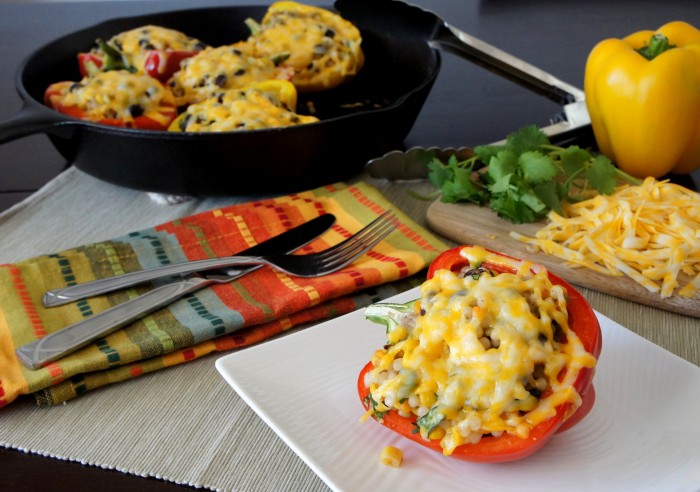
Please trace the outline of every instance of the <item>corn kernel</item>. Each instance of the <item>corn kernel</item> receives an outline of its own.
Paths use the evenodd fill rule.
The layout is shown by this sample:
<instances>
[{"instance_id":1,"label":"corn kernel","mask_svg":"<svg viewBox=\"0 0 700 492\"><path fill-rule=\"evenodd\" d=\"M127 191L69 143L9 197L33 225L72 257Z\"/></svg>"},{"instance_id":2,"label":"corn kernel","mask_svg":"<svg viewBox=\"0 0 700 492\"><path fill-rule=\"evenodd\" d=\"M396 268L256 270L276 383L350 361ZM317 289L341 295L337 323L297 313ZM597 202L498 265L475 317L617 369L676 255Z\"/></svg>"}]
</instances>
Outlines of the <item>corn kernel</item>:
<instances>
[{"instance_id":1,"label":"corn kernel","mask_svg":"<svg viewBox=\"0 0 700 492\"><path fill-rule=\"evenodd\" d=\"M445 435L445 429L444 429L440 427L437 427L430 431L428 435L429 440L437 440L442 439Z\"/></svg>"},{"instance_id":2,"label":"corn kernel","mask_svg":"<svg viewBox=\"0 0 700 492\"><path fill-rule=\"evenodd\" d=\"M392 446L387 446L382 449L381 455L381 463L388 466L397 467L397 468L401 466L403 458L403 452L399 448Z\"/></svg>"}]
</instances>

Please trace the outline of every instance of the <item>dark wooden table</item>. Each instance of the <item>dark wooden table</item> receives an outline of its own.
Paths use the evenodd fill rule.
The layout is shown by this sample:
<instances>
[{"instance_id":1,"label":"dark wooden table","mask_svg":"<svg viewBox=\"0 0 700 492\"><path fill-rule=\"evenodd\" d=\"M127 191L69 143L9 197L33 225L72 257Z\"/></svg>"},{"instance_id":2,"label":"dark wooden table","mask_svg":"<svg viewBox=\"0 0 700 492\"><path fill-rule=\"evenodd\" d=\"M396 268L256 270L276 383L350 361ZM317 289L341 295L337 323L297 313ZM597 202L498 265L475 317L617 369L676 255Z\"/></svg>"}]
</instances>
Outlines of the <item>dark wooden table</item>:
<instances>
[{"instance_id":1,"label":"dark wooden table","mask_svg":"<svg viewBox=\"0 0 700 492\"><path fill-rule=\"evenodd\" d=\"M670 20L684 20L700 26L700 11L695 0L656 1L646 0L589 0L585 1L511 0L417 0L412 3L428 7L459 28L539 67L574 85L581 86L586 58L594 43L606 37L621 37L639 29L653 29ZM555 104L450 54L444 54L441 74L405 145L450 146L469 146L496 141L525 124L545 125L560 110ZM40 46L59 36L110 18L174 9L237 4L264 4L268 2L233 0L225 3L220 1L153 0L124 2L0 3L0 55L4 68L0 73L0 122L19 113L21 102L14 89L14 71L23 59ZM20 451L0 448L0 490L81 490L88 486L95 490L143 490L164 491L183 487L157 480L130 476L120 473L28 454ZM0 211L25 198L68 166L44 135L36 135L0 145ZM700 183L700 173L695 172L692 179Z\"/></svg>"}]
</instances>

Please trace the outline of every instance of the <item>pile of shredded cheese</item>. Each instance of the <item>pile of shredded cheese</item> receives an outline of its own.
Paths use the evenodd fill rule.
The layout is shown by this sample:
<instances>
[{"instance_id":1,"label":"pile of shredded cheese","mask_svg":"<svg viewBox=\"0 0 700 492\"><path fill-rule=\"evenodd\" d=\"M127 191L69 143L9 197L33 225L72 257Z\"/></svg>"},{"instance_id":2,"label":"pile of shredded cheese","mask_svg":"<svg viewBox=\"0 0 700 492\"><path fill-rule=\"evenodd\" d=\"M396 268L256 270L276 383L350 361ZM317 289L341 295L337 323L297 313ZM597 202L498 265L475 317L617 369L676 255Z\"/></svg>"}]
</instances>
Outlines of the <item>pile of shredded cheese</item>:
<instances>
[{"instance_id":1,"label":"pile of shredded cheese","mask_svg":"<svg viewBox=\"0 0 700 492\"><path fill-rule=\"evenodd\" d=\"M625 185L618 187L612 195L598 195L591 199L566 206L565 217L553 212L548 215L549 223L532 238L511 231L511 237L536 247L546 253L566 260L573 266L585 267L615 276L627 275L650 291L669 298L677 288L679 296L692 297L700 290L700 194L668 181L659 181L649 177L639 186ZM681 286L681 279L687 276L688 280Z\"/></svg>"}]
</instances>

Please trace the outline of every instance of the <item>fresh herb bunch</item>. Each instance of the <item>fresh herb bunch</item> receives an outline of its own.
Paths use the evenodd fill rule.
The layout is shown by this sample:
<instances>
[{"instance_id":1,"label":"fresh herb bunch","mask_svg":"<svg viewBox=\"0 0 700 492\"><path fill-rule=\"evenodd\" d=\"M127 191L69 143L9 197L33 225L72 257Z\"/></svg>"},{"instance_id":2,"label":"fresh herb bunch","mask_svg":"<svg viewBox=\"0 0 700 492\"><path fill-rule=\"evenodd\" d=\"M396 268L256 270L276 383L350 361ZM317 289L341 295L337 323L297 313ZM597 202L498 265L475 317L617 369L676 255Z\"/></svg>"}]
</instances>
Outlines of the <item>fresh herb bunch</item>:
<instances>
[{"instance_id":1,"label":"fresh herb bunch","mask_svg":"<svg viewBox=\"0 0 700 492\"><path fill-rule=\"evenodd\" d=\"M552 145L546 135L535 125L524 127L508 136L505 145L482 145L474 148L474 156L461 162L453 155L446 163L434 158L429 164L429 180L437 188L443 202L452 203L468 201L481 205L487 204L501 217L513 223L535 222L545 217L551 209L563 215L563 203L579 201L590 197L591 191L608 195L613 192L619 180L640 184L638 180L615 167L607 157L594 154L577 146L561 147Z\"/></svg>"}]
</instances>

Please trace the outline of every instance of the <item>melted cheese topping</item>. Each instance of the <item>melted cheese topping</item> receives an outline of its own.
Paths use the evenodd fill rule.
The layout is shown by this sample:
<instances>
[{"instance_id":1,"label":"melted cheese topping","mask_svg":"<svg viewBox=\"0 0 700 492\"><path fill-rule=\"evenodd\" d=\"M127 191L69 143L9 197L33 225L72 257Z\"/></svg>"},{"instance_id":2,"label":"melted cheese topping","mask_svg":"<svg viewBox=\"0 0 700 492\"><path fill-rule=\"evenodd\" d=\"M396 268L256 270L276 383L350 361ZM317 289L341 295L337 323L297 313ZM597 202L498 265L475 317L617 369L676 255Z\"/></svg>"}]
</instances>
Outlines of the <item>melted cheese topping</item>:
<instances>
[{"instance_id":1,"label":"melted cheese topping","mask_svg":"<svg viewBox=\"0 0 700 492\"><path fill-rule=\"evenodd\" d=\"M256 57L248 44L241 42L233 45L205 49L193 57L184 60L181 64L181 69L173 75L169 85L173 91L178 106L200 102L217 95L225 90L241 88L260 81L278 78L280 74L272 61L266 58Z\"/></svg>"},{"instance_id":2,"label":"melted cheese topping","mask_svg":"<svg viewBox=\"0 0 700 492\"><path fill-rule=\"evenodd\" d=\"M123 32L111 38L108 43L117 48L122 54L127 65L136 69L138 73L145 73L144 67L146 59L150 51L154 50L165 51L169 50L198 51L204 48L205 44L198 40L178 31L154 25L149 25Z\"/></svg>"},{"instance_id":3,"label":"melted cheese topping","mask_svg":"<svg viewBox=\"0 0 700 492\"><path fill-rule=\"evenodd\" d=\"M444 454L449 455L458 446L479 441L484 434L501 435L504 431L525 439L533 427L555 415L557 406L570 402L576 409L582 402L573 385L581 369L593 367L596 361L584 348L580 340L568 325L566 289L551 283L544 268L533 274L528 267L514 274L506 273L492 275L488 272L462 277L447 270L440 270L422 286L419 307L422 313L412 329L403 327L401 340L375 353L369 385L376 412L395 408L404 416L416 415L424 439L440 439ZM482 248L469 248L470 264L474 265L487 255ZM433 429L427 422L437 423Z\"/></svg>"},{"instance_id":4,"label":"melted cheese topping","mask_svg":"<svg viewBox=\"0 0 700 492\"><path fill-rule=\"evenodd\" d=\"M270 7L258 31L249 39L259 56L275 60L294 71L292 81L300 91L318 91L336 86L355 75L364 64L364 55L361 48L362 39L359 31L354 25L328 10L286 1L274 4Z\"/></svg>"},{"instance_id":5,"label":"melted cheese topping","mask_svg":"<svg viewBox=\"0 0 700 492\"><path fill-rule=\"evenodd\" d=\"M282 127L315 122L319 120L315 117L298 115L274 92L266 91L256 87L239 90L229 90L216 97L210 98L201 103L190 105L187 109L185 115L180 117L174 124L179 131L196 132L215 132L249 130L277 127ZM292 84L285 81L277 81L279 83Z\"/></svg>"},{"instance_id":6,"label":"melted cheese topping","mask_svg":"<svg viewBox=\"0 0 700 492\"><path fill-rule=\"evenodd\" d=\"M511 232L512 237L534 246L548 254L567 260L572 266L588 268L614 276L627 275L648 290L666 298L677 292L679 296L692 297L700 290L700 194L673 183L647 178L641 186L623 185L610 196L599 195L589 200L567 206L564 217L553 212L548 215L549 223L532 238Z\"/></svg>"},{"instance_id":7,"label":"melted cheese topping","mask_svg":"<svg viewBox=\"0 0 700 492\"><path fill-rule=\"evenodd\" d=\"M80 82L62 82L52 86L59 89L59 93L54 100L64 106L80 108L84 113L84 119L95 121L114 118L123 120L128 123L133 122L134 118L143 115L167 126L171 120L174 112L174 99L170 91L156 80L146 75L133 74L127 71L109 71L98 73L92 76L83 78Z\"/></svg>"}]
</instances>

